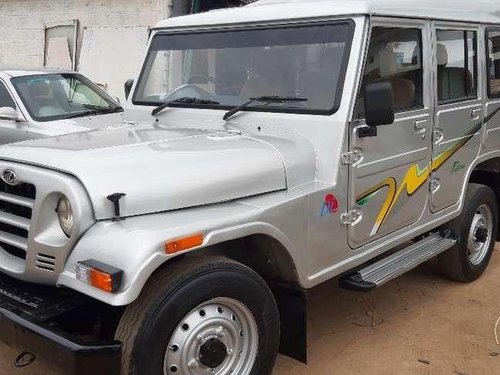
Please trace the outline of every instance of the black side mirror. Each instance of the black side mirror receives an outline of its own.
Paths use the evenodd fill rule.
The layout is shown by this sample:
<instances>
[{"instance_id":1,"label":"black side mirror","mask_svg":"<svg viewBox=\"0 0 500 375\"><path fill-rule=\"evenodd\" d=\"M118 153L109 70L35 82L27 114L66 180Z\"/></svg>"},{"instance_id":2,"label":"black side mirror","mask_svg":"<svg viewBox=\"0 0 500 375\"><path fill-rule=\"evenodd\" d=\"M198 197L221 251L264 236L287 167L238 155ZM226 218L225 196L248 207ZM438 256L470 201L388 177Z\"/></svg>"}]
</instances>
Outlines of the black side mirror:
<instances>
[{"instance_id":1,"label":"black side mirror","mask_svg":"<svg viewBox=\"0 0 500 375\"><path fill-rule=\"evenodd\" d=\"M388 125L394 123L393 97L392 86L390 82L377 82L365 85L364 96L365 112L366 124L371 127L376 127L382 125Z\"/></svg>"},{"instance_id":2,"label":"black side mirror","mask_svg":"<svg viewBox=\"0 0 500 375\"><path fill-rule=\"evenodd\" d=\"M127 100L129 96L134 82L134 79L128 79L125 83L124 85L125 97Z\"/></svg>"}]
</instances>

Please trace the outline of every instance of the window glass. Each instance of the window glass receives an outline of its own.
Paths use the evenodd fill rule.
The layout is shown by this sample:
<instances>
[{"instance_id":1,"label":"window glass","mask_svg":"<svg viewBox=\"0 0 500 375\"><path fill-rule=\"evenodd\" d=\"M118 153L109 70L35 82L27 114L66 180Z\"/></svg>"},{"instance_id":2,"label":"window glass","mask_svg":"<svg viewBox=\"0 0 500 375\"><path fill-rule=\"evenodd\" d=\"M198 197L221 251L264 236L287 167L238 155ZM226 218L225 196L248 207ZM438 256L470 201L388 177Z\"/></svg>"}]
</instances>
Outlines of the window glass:
<instances>
[{"instance_id":1,"label":"window glass","mask_svg":"<svg viewBox=\"0 0 500 375\"><path fill-rule=\"evenodd\" d=\"M190 97L212 101L206 108L230 108L246 102L251 98L262 96L275 96L308 99L301 101L285 101L277 103L251 103L251 109L281 112L314 113L331 113L339 105L353 30L352 22L341 22L293 27L282 27L186 33L157 34L154 38L134 95L134 104L157 105L183 97Z\"/></svg>"},{"instance_id":2,"label":"window glass","mask_svg":"<svg viewBox=\"0 0 500 375\"><path fill-rule=\"evenodd\" d=\"M115 103L108 95L84 77L77 74L57 74L52 74L32 75L13 78L11 81L13 85L33 119L41 122L118 112L122 112L122 108Z\"/></svg>"},{"instance_id":3,"label":"window glass","mask_svg":"<svg viewBox=\"0 0 500 375\"><path fill-rule=\"evenodd\" d=\"M0 83L0 107L10 107L16 109L16 105L7 89L4 85L5 84Z\"/></svg>"},{"instance_id":4,"label":"window glass","mask_svg":"<svg viewBox=\"0 0 500 375\"><path fill-rule=\"evenodd\" d=\"M476 33L471 31L447 30L437 30L437 43L436 54L438 82L438 95L439 103L443 103L469 99L477 96L477 51Z\"/></svg>"},{"instance_id":5,"label":"window glass","mask_svg":"<svg viewBox=\"0 0 500 375\"><path fill-rule=\"evenodd\" d=\"M391 83L393 94L393 106L395 111L403 111L423 107L423 80L421 34L420 29L404 28L393 28L373 27L371 39L364 72L363 81L356 108L358 117L364 117L364 107L363 96L364 88L368 83L383 82Z\"/></svg>"},{"instance_id":6,"label":"window glass","mask_svg":"<svg viewBox=\"0 0 500 375\"><path fill-rule=\"evenodd\" d=\"M489 97L500 97L500 30L489 30L488 33L488 51L489 55L488 64L488 91Z\"/></svg>"}]
</instances>

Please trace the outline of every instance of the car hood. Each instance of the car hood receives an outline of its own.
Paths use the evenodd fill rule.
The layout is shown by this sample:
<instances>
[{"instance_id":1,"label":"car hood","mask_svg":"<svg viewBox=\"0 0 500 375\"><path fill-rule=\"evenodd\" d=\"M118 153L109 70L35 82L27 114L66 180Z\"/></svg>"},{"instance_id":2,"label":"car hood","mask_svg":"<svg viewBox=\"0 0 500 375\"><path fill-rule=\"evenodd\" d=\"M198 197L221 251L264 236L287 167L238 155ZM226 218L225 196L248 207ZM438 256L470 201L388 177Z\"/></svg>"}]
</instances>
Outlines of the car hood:
<instances>
[{"instance_id":1,"label":"car hood","mask_svg":"<svg viewBox=\"0 0 500 375\"><path fill-rule=\"evenodd\" d=\"M121 193L126 195L120 200L121 216L131 216L177 209L226 201L279 190L286 189L286 180L284 163L279 151L267 142L244 135L222 131L181 128L176 129L146 126L120 126L109 128L11 144L0 148L0 158L44 167L70 174L79 179L87 190L93 205L96 219L107 219L113 217L113 205L107 198L110 194Z\"/></svg>"},{"instance_id":2,"label":"car hood","mask_svg":"<svg viewBox=\"0 0 500 375\"><path fill-rule=\"evenodd\" d=\"M46 123L50 126L44 126L44 136L54 136L83 131L103 128L117 125L123 123L123 112L117 112L119 113L104 114L80 117L71 119L56 120Z\"/></svg>"}]
</instances>

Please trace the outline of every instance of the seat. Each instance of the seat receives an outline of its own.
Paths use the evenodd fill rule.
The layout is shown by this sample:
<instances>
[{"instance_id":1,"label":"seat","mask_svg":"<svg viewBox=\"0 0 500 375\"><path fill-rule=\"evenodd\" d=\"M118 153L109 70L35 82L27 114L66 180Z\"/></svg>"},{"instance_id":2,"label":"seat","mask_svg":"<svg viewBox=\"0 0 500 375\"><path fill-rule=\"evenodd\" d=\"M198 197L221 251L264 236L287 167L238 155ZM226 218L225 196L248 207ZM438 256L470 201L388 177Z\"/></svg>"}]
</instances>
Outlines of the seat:
<instances>
[{"instance_id":1,"label":"seat","mask_svg":"<svg viewBox=\"0 0 500 375\"><path fill-rule=\"evenodd\" d=\"M415 84L410 80L400 76L400 70L398 67L397 56L389 46L380 51L379 56L380 78L375 80L375 82L388 82L391 84L393 93L393 106L395 109L411 107L414 105L415 93Z\"/></svg>"},{"instance_id":2,"label":"seat","mask_svg":"<svg viewBox=\"0 0 500 375\"><path fill-rule=\"evenodd\" d=\"M249 71L247 79L240 91L240 97L245 99L259 96L268 95L288 96L290 94L287 89L286 74L285 68L287 60L282 51L275 49L268 50L263 49L253 54L253 60L249 65Z\"/></svg>"},{"instance_id":3,"label":"seat","mask_svg":"<svg viewBox=\"0 0 500 375\"><path fill-rule=\"evenodd\" d=\"M469 88L472 88L473 78L471 73L468 69L457 67L448 67L448 53L445 45L441 44L437 44L436 54L438 78L438 93L439 101L448 101L456 99L465 98L470 95Z\"/></svg>"},{"instance_id":4,"label":"seat","mask_svg":"<svg viewBox=\"0 0 500 375\"><path fill-rule=\"evenodd\" d=\"M43 80L38 80L29 83L27 88L36 116L41 117L52 115L53 110L58 108L54 106L55 102L51 94L51 89L48 83Z\"/></svg>"}]
</instances>

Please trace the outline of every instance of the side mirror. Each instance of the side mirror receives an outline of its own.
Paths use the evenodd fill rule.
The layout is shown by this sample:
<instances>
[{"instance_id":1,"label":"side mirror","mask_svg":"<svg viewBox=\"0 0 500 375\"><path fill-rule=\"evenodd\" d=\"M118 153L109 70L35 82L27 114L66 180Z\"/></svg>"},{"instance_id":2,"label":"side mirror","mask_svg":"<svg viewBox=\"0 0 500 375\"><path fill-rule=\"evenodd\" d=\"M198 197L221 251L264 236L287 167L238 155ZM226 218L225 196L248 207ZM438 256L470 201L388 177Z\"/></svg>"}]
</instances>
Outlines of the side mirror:
<instances>
[{"instance_id":1,"label":"side mirror","mask_svg":"<svg viewBox=\"0 0 500 375\"><path fill-rule=\"evenodd\" d=\"M0 120L16 121L21 121L21 119L18 113L14 108L8 107L0 107Z\"/></svg>"},{"instance_id":2,"label":"side mirror","mask_svg":"<svg viewBox=\"0 0 500 375\"><path fill-rule=\"evenodd\" d=\"M367 125L371 127L376 127L382 125L388 125L394 123L393 97L392 86L390 82L379 82L366 85L364 92L365 116Z\"/></svg>"},{"instance_id":3,"label":"side mirror","mask_svg":"<svg viewBox=\"0 0 500 375\"><path fill-rule=\"evenodd\" d=\"M127 100L129 96L133 85L134 84L134 80L133 79L129 79L125 82L124 87L125 93L125 97Z\"/></svg>"}]
</instances>

